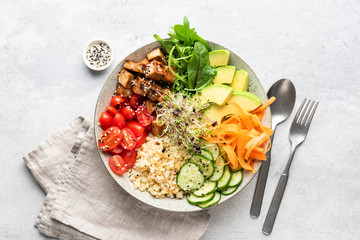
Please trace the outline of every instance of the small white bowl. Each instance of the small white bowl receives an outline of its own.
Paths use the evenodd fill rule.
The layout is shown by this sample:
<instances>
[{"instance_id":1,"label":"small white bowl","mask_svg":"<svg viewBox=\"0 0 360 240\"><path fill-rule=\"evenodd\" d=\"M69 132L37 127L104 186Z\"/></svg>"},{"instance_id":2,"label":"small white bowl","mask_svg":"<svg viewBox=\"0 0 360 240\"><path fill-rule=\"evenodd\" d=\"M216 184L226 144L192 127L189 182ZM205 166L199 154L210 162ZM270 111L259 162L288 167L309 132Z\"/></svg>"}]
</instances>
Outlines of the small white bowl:
<instances>
[{"instance_id":1,"label":"small white bowl","mask_svg":"<svg viewBox=\"0 0 360 240\"><path fill-rule=\"evenodd\" d=\"M88 43L84 50L83 55L83 59L86 65L86 66L95 71L101 71L106 69L112 64L113 60L113 50L110 44L104 40L100 39L99 39L91 41L89 44ZM87 53L88 49L95 45L99 43L103 43L105 44L109 47L110 51L110 59L107 63L107 64L101 67L95 67L95 66L90 64L89 60L87 58Z\"/></svg>"}]
</instances>

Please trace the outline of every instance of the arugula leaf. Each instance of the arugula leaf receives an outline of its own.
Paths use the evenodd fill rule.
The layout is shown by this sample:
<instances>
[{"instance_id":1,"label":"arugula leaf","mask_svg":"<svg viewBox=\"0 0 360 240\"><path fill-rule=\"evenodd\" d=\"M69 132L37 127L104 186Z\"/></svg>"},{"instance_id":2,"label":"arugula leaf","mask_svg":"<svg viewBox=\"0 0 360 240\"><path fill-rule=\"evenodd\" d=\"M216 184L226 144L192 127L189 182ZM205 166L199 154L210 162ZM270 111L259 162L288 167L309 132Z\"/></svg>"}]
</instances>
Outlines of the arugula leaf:
<instances>
[{"instance_id":1,"label":"arugula leaf","mask_svg":"<svg viewBox=\"0 0 360 240\"><path fill-rule=\"evenodd\" d=\"M209 56L208 50L207 49L205 45L201 42L195 42L193 53L191 58L188 64L187 63L188 81L188 85L189 89L201 88L203 86L209 84L216 74L216 70L212 67L210 67Z\"/></svg>"}]
</instances>

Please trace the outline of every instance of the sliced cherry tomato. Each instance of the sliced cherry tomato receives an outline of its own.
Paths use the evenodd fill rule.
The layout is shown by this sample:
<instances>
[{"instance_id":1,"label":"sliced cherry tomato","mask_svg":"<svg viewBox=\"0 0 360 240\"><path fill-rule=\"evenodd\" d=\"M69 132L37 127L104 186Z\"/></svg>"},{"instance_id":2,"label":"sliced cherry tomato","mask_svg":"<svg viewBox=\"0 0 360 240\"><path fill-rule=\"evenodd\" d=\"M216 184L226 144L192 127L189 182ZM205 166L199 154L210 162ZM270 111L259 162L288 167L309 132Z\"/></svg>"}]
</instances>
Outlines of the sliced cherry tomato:
<instances>
[{"instance_id":1,"label":"sliced cherry tomato","mask_svg":"<svg viewBox=\"0 0 360 240\"><path fill-rule=\"evenodd\" d=\"M118 113L117 109L115 107L111 106L107 106L106 109L106 111L114 116Z\"/></svg>"},{"instance_id":2,"label":"sliced cherry tomato","mask_svg":"<svg viewBox=\"0 0 360 240\"><path fill-rule=\"evenodd\" d=\"M119 108L126 100L126 98L124 98L119 95L115 95L114 98L113 96L110 102L110 105L116 108Z\"/></svg>"},{"instance_id":3,"label":"sliced cherry tomato","mask_svg":"<svg viewBox=\"0 0 360 240\"><path fill-rule=\"evenodd\" d=\"M152 117L151 115L147 109L147 108L143 106L139 106L136 111L136 115L139 123L144 126L150 125L152 121Z\"/></svg>"},{"instance_id":4,"label":"sliced cherry tomato","mask_svg":"<svg viewBox=\"0 0 360 240\"><path fill-rule=\"evenodd\" d=\"M125 161L127 165L127 169L129 169L133 167L136 161L137 156L137 152L134 150L124 150L121 155L124 160Z\"/></svg>"},{"instance_id":5,"label":"sliced cherry tomato","mask_svg":"<svg viewBox=\"0 0 360 240\"><path fill-rule=\"evenodd\" d=\"M143 103L144 97L140 95L136 94L133 94L130 99L130 106L135 109Z\"/></svg>"},{"instance_id":6,"label":"sliced cherry tomato","mask_svg":"<svg viewBox=\"0 0 360 240\"><path fill-rule=\"evenodd\" d=\"M121 113L117 113L114 117L112 122L112 126L115 126L121 129L125 126L126 122L126 120L122 114Z\"/></svg>"},{"instance_id":7,"label":"sliced cherry tomato","mask_svg":"<svg viewBox=\"0 0 360 240\"><path fill-rule=\"evenodd\" d=\"M138 137L137 137L135 150L136 149L138 148L141 147L142 144L145 143L147 135L146 131L144 131L142 135Z\"/></svg>"},{"instance_id":8,"label":"sliced cherry tomato","mask_svg":"<svg viewBox=\"0 0 360 240\"><path fill-rule=\"evenodd\" d=\"M123 158L119 155L114 155L110 157L108 163L109 161L109 166L110 168L115 174L120 175L125 174L127 170L126 163Z\"/></svg>"},{"instance_id":9,"label":"sliced cherry tomato","mask_svg":"<svg viewBox=\"0 0 360 240\"><path fill-rule=\"evenodd\" d=\"M150 124L146 126L145 127L146 132L151 132L152 128L152 124Z\"/></svg>"},{"instance_id":10,"label":"sliced cherry tomato","mask_svg":"<svg viewBox=\"0 0 360 240\"><path fill-rule=\"evenodd\" d=\"M138 137L143 134L144 130L145 132L145 127L138 123L137 121L133 120L134 121L130 121L126 124L126 128L127 127L132 130L132 132L136 135L134 136Z\"/></svg>"},{"instance_id":11,"label":"sliced cherry tomato","mask_svg":"<svg viewBox=\"0 0 360 240\"><path fill-rule=\"evenodd\" d=\"M100 125L103 129L104 130L112 126L113 119L113 115L111 115L111 114L107 112L103 112L103 114L102 112L99 118L99 123Z\"/></svg>"},{"instance_id":12,"label":"sliced cherry tomato","mask_svg":"<svg viewBox=\"0 0 360 240\"><path fill-rule=\"evenodd\" d=\"M113 149L109 152L114 155L118 155L122 153L124 150L123 148L120 144L118 145Z\"/></svg>"},{"instance_id":13,"label":"sliced cherry tomato","mask_svg":"<svg viewBox=\"0 0 360 240\"><path fill-rule=\"evenodd\" d=\"M136 117L135 110L130 107L131 106L125 106L127 107L123 107L120 109L120 113L125 117L125 119L129 120L133 120Z\"/></svg>"},{"instance_id":14,"label":"sliced cherry tomato","mask_svg":"<svg viewBox=\"0 0 360 240\"><path fill-rule=\"evenodd\" d=\"M103 132L98 140L98 146L101 151L109 151L115 148L121 142L122 138L122 133L120 129L116 127L110 127Z\"/></svg>"},{"instance_id":15,"label":"sliced cherry tomato","mask_svg":"<svg viewBox=\"0 0 360 240\"><path fill-rule=\"evenodd\" d=\"M122 135L122 139L120 143L123 148L127 150L131 150L135 148L136 146L136 137L133 132L128 128L126 127L121 130Z\"/></svg>"}]
</instances>

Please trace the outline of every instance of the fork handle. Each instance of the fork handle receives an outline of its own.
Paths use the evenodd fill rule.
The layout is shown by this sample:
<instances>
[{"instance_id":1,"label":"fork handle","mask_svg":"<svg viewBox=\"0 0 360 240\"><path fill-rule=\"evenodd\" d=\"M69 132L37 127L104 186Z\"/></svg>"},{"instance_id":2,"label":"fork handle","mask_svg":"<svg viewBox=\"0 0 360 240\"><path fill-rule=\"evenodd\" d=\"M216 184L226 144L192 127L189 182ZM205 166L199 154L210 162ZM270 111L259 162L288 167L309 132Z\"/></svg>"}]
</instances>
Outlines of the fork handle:
<instances>
[{"instance_id":1,"label":"fork handle","mask_svg":"<svg viewBox=\"0 0 360 240\"><path fill-rule=\"evenodd\" d=\"M263 226L262 230L264 234L269 235L272 231L273 227L282 199L288 180L288 174L284 173L281 176L275 192L270 206Z\"/></svg>"},{"instance_id":2,"label":"fork handle","mask_svg":"<svg viewBox=\"0 0 360 240\"><path fill-rule=\"evenodd\" d=\"M266 154L266 158L267 160L263 162L260 168L255 188L252 202L250 212L251 217L256 218L260 215L262 204L265 189L271 160L271 147L270 149ZM272 134L270 138L270 140L272 143L274 134Z\"/></svg>"}]
</instances>

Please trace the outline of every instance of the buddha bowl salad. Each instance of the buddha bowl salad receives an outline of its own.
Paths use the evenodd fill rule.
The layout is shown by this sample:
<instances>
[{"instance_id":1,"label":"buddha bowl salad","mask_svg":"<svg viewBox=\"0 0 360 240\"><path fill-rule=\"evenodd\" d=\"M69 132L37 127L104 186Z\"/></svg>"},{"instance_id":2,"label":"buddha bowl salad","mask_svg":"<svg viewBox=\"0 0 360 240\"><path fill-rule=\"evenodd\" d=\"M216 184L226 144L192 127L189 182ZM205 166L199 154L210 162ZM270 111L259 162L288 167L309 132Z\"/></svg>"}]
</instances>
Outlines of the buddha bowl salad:
<instances>
[{"instance_id":1,"label":"buddha bowl salad","mask_svg":"<svg viewBox=\"0 0 360 240\"><path fill-rule=\"evenodd\" d=\"M266 160L266 143L273 131L261 123L265 110L276 98L272 98L264 103L256 96L248 91L248 73L229 64L230 52L226 49L212 50L206 41L198 35L194 28L190 28L188 20L185 16L183 24L169 28L169 39L162 39L157 35L153 35L162 47L149 52L141 61L126 60L122 69L119 73L116 91L109 104L99 118L99 124L104 130L98 141L99 150L109 153L109 167L117 176L126 173L137 189L148 192L158 199L166 197L179 199L185 196L189 203L204 208L217 204L223 195L229 195L235 192L241 183L244 171L255 171L253 163L257 160Z\"/></svg>"}]
</instances>

